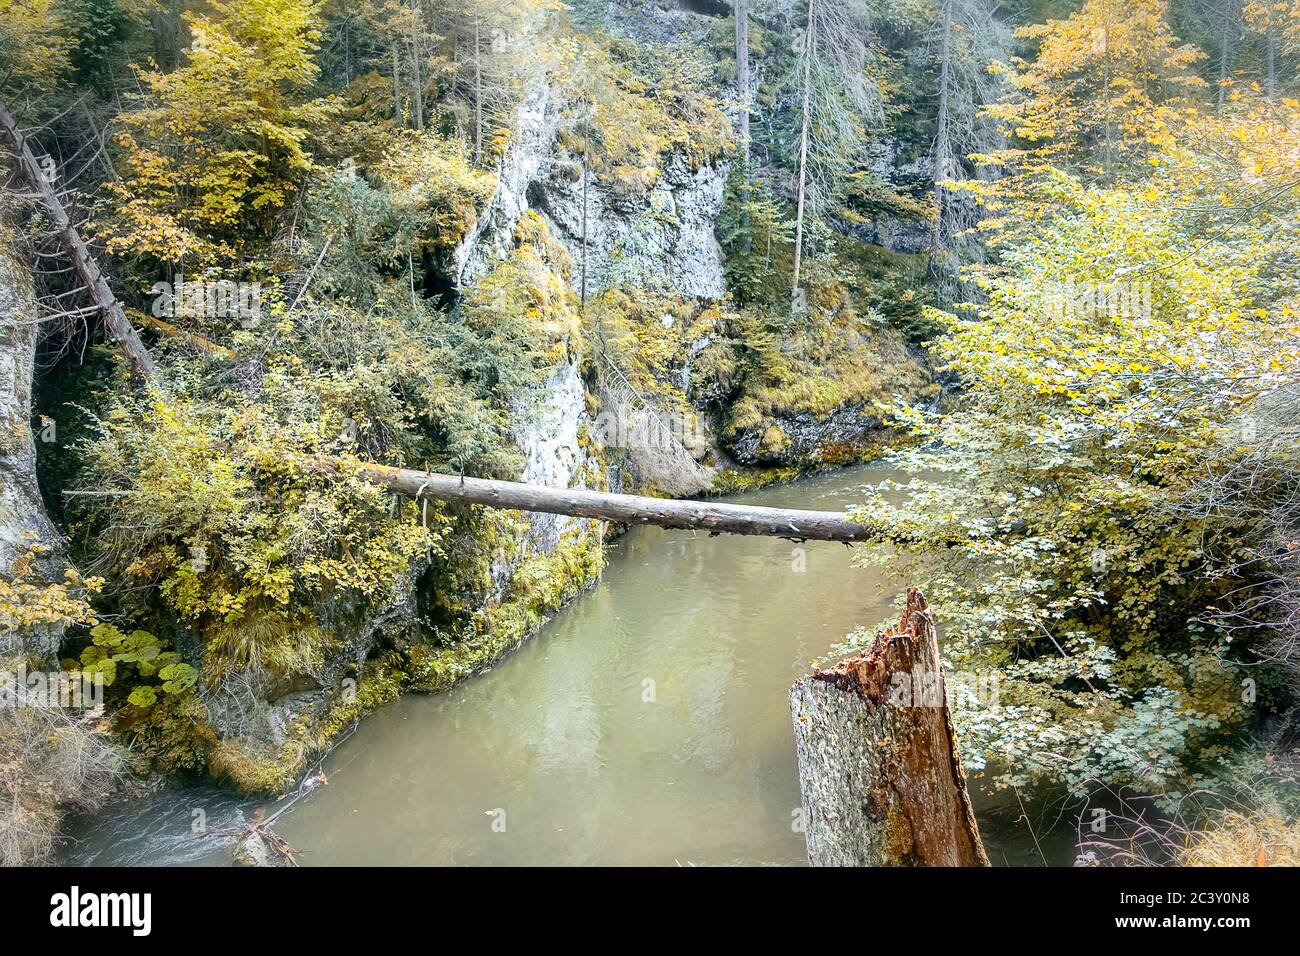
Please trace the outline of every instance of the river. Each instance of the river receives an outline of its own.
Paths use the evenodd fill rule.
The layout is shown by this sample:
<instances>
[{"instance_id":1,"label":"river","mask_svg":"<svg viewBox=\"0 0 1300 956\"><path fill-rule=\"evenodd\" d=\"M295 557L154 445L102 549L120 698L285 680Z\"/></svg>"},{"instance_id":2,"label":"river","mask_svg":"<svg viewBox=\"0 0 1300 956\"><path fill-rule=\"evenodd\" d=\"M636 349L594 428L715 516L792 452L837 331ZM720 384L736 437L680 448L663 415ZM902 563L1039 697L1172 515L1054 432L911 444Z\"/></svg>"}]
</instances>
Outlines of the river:
<instances>
[{"instance_id":1,"label":"river","mask_svg":"<svg viewBox=\"0 0 1300 956\"><path fill-rule=\"evenodd\" d=\"M605 575L506 661L440 696L408 695L371 715L323 761L327 783L306 794L276 820L276 831L298 851L302 865L490 865L579 864L632 865L803 864L806 856L798 822L799 793L787 690L793 680L853 628L889 617L892 599L876 572L852 567L852 551L840 544L723 536L639 527L610 546ZM207 786L178 787L74 823L64 861L70 864L227 864L230 860L229 829L284 806L250 801ZM1067 864L1072 857L1069 821L1047 837L1002 808L976 799L981 828L994 864ZM892 471L864 466L736 496L746 503L837 511L853 501L860 484L890 478Z\"/></svg>"}]
</instances>

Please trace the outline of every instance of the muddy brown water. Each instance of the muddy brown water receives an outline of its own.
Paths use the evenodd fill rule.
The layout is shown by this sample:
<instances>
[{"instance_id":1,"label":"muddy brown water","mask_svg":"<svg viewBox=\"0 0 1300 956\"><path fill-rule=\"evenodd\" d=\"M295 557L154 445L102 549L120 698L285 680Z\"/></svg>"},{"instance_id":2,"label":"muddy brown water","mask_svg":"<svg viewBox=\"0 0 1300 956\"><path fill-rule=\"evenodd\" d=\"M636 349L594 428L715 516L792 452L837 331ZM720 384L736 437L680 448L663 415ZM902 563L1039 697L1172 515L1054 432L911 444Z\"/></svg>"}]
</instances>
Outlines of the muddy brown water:
<instances>
[{"instance_id":1,"label":"muddy brown water","mask_svg":"<svg viewBox=\"0 0 1300 956\"><path fill-rule=\"evenodd\" d=\"M840 544L724 536L641 527L611 545L605 575L507 660L441 696L406 695L370 716L322 764L328 783L306 794L276 820L276 831L299 851L302 865L512 865L573 864L635 865L804 864L804 840L797 828L799 793L787 690L792 681L852 629L890 617L893 596L874 571L854 568L851 550ZM285 806L247 801L212 787L178 787L145 801L122 803L74 825L64 861L73 864L226 864L231 860L228 830ZM994 864L1069 864L1073 827L1066 820L1050 834L1034 833L1013 814L979 800L980 823ZM750 504L837 510L853 502L862 484L895 476L889 469L864 466L735 497Z\"/></svg>"}]
</instances>

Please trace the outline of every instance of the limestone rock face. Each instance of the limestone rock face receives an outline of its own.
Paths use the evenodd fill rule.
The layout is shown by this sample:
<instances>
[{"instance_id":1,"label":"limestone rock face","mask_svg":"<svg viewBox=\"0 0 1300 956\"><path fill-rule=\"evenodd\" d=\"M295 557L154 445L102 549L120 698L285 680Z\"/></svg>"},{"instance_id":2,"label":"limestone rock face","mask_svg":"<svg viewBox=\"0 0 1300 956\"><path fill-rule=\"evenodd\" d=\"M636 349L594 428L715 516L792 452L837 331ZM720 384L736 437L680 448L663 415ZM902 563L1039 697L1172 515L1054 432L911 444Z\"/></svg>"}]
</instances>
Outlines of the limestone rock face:
<instances>
[{"instance_id":1,"label":"limestone rock face","mask_svg":"<svg viewBox=\"0 0 1300 956\"><path fill-rule=\"evenodd\" d=\"M588 458L580 442L580 428L589 421L585 400L586 391L576 361L571 359L558 365L544 385L540 394L526 405L522 404L515 409L516 422L515 439L525 456L525 465L519 480L530 484L559 488L582 486L579 473ZM530 516L530 541L538 550L548 553L554 550L564 530L585 520L571 517L538 513Z\"/></svg>"},{"instance_id":2,"label":"limestone rock face","mask_svg":"<svg viewBox=\"0 0 1300 956\"><path fill-rule=\"evenodd\" d=\"M589 293L618 282L665 289L698 299L721 299L726 293L722 251L714 235L714 222L721 209L727 171L725 165L707 166L692 171L680 158L674 157L647 196L630 201L599 184L593 177L587 188L587 249ZM582 248L582 180L571 181L554 170L533 188L536 208L553 226L553 230L579 262ZM580 282L580 269L575 265L574 284Z\"/></svg>"},{"instance_id":3,"label":"limestone rock face","mask_svg":"<svg viewBox=\"0 0 1300 956\"><path fill-rule=\"evenodd\" d=\"M672 157L647 195L621 195L591 175L586 185L586 248L588 292L594 293L615 282L638 282L702 299L721 299L726 293L722 251L714 235L714 223L722 207L728 166L722 164L692 169L679 157ZM459 286L468 286L487 272L493 260L508 255L514 229L526 211L541 215L574 259L573 284L580 285L583 247L583 179L570 160L558 155L555 147L562 105L556 91L542 84L528 96L518 112L517 131L498 171L498 186L484 213L453 255L450 270Z\"/></svg>"},{"instance_id":4,"label":"limestone rock face","mask_svg":"<svg viewBox=\"0 0 1300 956\"><path fill-rule=\"evenodd\" d=\"M40 330L32 285L21 262L13 255L5 237L0 233L0 575L12 576L16 562L30 560L29 544L41 544L46 550L34 558L37 574L47 582L62 581L64 566L62 539L46 513L37 482L35 449L32 428L32 389L35 352ZM38 632L0 634L0 655L11 653L32 654L53 662L62 639L61 629L45 628Z\"/></svg>"},{"instance_id":5,"label":"limestone rock face","mask_svg":"<svg viewBox=\"0 0 1300 956\"><path fill-rule=\"evenodd\" d=\"M823 418L804 413L775 418L761 427L741 431L727 441L727 450L737 462L746 465L791 465L812 461L828 446L858 447L883 427L879 417L863 404L844 405ZM774 427L780 430L776 440L772 442L769 430Z\"/></svg>"}]
</instances>

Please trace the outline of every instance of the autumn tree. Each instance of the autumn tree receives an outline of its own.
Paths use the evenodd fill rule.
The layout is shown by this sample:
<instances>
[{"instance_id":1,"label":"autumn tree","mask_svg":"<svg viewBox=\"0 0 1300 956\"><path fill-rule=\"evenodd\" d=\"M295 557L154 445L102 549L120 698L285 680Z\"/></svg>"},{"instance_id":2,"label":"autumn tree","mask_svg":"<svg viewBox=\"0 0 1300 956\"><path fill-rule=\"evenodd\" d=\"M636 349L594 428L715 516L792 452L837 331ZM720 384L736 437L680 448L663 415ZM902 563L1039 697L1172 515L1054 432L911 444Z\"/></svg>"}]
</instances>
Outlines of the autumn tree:
<instances>
[{"instance_id":1,"label":"autumn tree","mask_svg":"<svg viewBox=\"0 0 1300 956\"><path fill-rule=\"evenodd\" d=\"M15 96L20 93L24 100L34 96L48 96L55 88L60 78L70 67L69 52L72 45L60 19L56 0L0 0L0 93L8 103L15 103ZM21 110L26 104L19 101L10 109Z\"/></svg>"},{"instance_id":2,"label":"autumn tree","mask_svg":"<svg viewBox=\"0 0 1300 956\"><path fill-rule=\"evenodd\" d=\"M1262 71L1265 87L1270 98L1277 99L1282 89L1294 76L1288 74L1288 67L1294 64L1295 55L1300 54L1300 3L1295 0L1255 0L1244 7L1244 18L1249 29L1261 39L1264 47L1264 62Z\"/></svg>"},{"instance_id":3,"label":"autumn tree","mask_svg":"<svg viewBox=\"0 0 1300 956\"><path fill-rule=\"evenodd\" d=\"M99 226L111 252L124 257L144 258L173 267L182 262L191 270L232 264L245 252L250 239L270 234L275 215L289 201L313 166L308 140L333 112L332 102L310 97L318 72L315 56L319 44L317 0L214 0L208 13L186 14L192 42L183 64L169 74L151 68L138 71L144 92L121 118L117 142L123 152L120 180L109 183L110 201Z\"/></svg>"},{"instance_id":4,"label":"autumn tree","mask_svg":"<svg viewBox=\"0 0 1300 956\"><path fill-rule=\"evenodd\" d=\"M1166 0L1088 0L1069 18L1021 28L1017 35L1039 47L1035 58L1015 71L1011 78L1017 96L989 111L1002 122L1009 133L1026 145L1037 163L1064 169L1089 168L1112 174L1121 163L1142 153L1155 130L1152 125L1158 105L1188 96L1205 82L1192 70L1205 54L1179 40L1168 25Z\"/></svg>"},{"instance_id":5,"label":"autumn tree","mask_svg":"<svg viewBox=\"0 0 1300 956\"><path fill-rule=\"evenodd\" d=\"M1295 109L1279 116L1264 104L1230 99L1221 119L1215 110L1163 110L1147 122L1166 130L1144 166L1122 182L1100 183L1060 170L1051 182L1052 215L1027 208L1023 224L982 278L986 298L977 311L935 314L945 329L931 352L961 383L961 403L948 413L900 410L920 442L894 458L914 477L905 506L892 503L882 486L858 515L864 523L889 529L870 562L921 586L945 609L945 654L961 670L999 674L998 705L966 715L963 755L1004 787L1051 781L1081 796L1095 781L1148 794L1187 791L1233 734L1245 731L1254 715L1240 695L1240 682L1261 651L1221 621L1261 585L1254 514L1269 513L1293 495L1294 444L1269 463L1259 452L1255 426L1281 395L1294 393L1300 334L1292 276L1296 267ZM1007 199L1002 213L1017 217L1037 196Z\"/></svg>"}]
</instances>

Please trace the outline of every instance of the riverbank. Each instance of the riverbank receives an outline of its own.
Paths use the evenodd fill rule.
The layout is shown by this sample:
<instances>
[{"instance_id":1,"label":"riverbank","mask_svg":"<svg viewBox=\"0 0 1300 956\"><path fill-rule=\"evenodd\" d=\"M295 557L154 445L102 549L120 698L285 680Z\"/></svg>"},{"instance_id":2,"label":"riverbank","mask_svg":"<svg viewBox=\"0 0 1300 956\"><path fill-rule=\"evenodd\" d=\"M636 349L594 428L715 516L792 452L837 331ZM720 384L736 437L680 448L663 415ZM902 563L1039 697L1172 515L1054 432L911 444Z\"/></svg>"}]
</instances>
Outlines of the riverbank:
<instances>
[{"instance_id":1,"label":"riverbank","mask_svg":"<svg viewBox=\"0 0 1300 956\"><path fill-rule=\"evenodd\" d=\"M854 627L890 613L893 596L874 573L853 567L853 552L843 546L636 528L609 545L605 574L512 654L443 693L406 695L379 708L320 763L327 782L314 788L276 822L277 832L299 851L303 865L386 864L591 863L626 864L804 863L802 835L797 829L798 783L786 691L791 681ZM76 824L67 863L229 863L231 846L226 833L284 806L274 800L247 800L206 786L174 789L153 800ZM744 503L838 510L855 499L858 485L890 475L879 467L861 466L739 496ZM999 807L981 805L995 863L1041 863L1026 832ZM1046 844L1052 863L1070 862L1070 839L1062 846ZM206 831L190 833L196 812L206 819Z\"/></svg>"}]
</instances>

